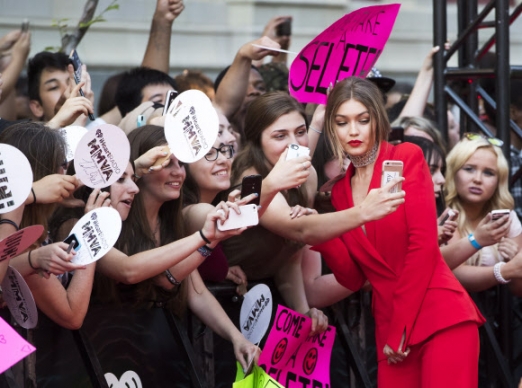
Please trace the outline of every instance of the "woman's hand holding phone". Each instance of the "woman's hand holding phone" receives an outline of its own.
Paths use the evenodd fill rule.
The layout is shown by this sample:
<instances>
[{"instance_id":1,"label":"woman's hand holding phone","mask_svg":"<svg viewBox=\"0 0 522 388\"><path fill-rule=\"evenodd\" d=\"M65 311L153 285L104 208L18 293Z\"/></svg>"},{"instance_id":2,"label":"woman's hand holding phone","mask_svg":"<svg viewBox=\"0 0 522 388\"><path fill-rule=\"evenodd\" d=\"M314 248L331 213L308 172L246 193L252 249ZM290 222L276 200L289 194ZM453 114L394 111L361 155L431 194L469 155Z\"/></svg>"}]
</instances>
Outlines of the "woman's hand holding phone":
<instances>
[{"instance_id":1,"label":"woman's hand holding phone","mask_svg":"<svg viewBox=\"0 0 522 388\"><path fill-rule=\"evenodd\" d=\"M509 215L505 215L497 220L492 220L492 214L488 213L480 222L474 232L474 235L477 242L479 244L483 247L492 245L498 243L503 237L507 236L507 234L511 225L511 221Z\"/></svg>"},{"instance_id":2,"label":"woman's hand holding phone","mask_svg":"<svg viewBox=\"0 0 522 388\"><path fill-rule=\"evenodd\" d=\"M278 191L286 190L298 187L306 182L310 174L311 160L311 156L301 156L292 159L286 160L289 151L287 148L280 156L278 161L274 166L266 178L265 177L264 185L275 189Z\"/></svg>"},{"instance_id":3,"label":"woman's hand holding phone","mask_svg":"<svg viewBox=\"0 0 522 388\"><path fill-rule=\"evenodd\" d=\"M438 240L439 246L447 243L452 237L458 226L456 220L458 216L458 210L455 210L447 208L441 215L437 220L438 228Z\"/></svg>"},{"instance_id":4,"label":"woman's hand holding phone","mask_svg":"<svg viewBox=\"0 0 522 388\"><path fill-rule=\"evenodd\" d=\"M109 207L111 202L110 199L110 192L102 192L100 188L95 188L91 193L88 198L87 202L85 206L85 214L92 210L102 207Z\"/></svg>"},{"instance_id":5,"label":"woman's hand holding phone","mask_svg":"<svg viewBox=\"0 0 522 388\"><path fill-rule=\"evenodd\" d=\"M406 178L402 177L396 177L391 180L380 188L372 189L363 201L358 207L360 210L360 214L363 224L370 221L374 221L382 218L389 214L393 213L405 200L405 191L402 190L395 193L391 193L390 190L398 184L403 182Z\"/></svg>"}]
</instances>

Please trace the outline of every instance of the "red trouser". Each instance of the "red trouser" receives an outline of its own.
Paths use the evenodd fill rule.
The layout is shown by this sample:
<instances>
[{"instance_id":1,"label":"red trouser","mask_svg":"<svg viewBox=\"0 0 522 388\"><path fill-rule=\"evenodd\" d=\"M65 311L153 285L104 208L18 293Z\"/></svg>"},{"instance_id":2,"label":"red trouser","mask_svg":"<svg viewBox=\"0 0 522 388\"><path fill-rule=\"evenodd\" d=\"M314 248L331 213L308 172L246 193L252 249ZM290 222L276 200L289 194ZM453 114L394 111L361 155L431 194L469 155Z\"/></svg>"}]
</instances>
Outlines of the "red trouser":
<instances>
[{"instance_id":1,"label":"red trouser","mask_svg":"<svg viewBox=\"0 0 522 388\"><path fill-rule=\"evenodd\" d=\"M380 361L378 365L378 387L423 388L478 388L478 368L479 346L478 328L476 322L464 322L436 333L427 340L421 343L410 347L411 351L404 361L388 365L386 360Z\"/></svg>"}]
</instances>

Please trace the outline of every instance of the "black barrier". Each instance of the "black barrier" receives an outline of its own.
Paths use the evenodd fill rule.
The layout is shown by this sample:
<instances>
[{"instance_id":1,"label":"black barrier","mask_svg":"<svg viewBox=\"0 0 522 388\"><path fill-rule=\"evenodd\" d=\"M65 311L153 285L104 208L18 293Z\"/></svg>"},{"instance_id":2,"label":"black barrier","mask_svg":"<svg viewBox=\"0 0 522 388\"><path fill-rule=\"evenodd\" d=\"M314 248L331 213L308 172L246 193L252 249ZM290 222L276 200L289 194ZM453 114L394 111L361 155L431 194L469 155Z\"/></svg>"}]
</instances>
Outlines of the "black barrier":
<instances>
[{"instance_id":1,"label":"black barrier","mask_svg":"<svg viewBox=\"0 0 522 388\"><path fill-rule=\"evenodd\" d=\"M134 310L127 306L101 306L93 305L90 309L83 328L78 331L71 331L56 325L41 313L38 328L33 331L33 341L36 347L36 372L38 387L116 387L121 385L130 388L167 386L205 388L230 388L235 377L235 360L231 344L213 333L189 313L186 320L182 320L161 308ZM338 329L331 360L331 388L361 387L367 388L376 386L376 351L373 339L373 321L371 317L371 292L359 292L325 310L330 322ZM481 329L480 387L514 387L522 376L522 300L514 298L514 312L511 326L515 329L510 335L514 340L515 352L505 359L498 342L502 329L499 325L499 287L472 296L488 321ZM241 301L235 294L235 286L221 284L209 287L237 325ZM21 382L18 368L18 378L10 370L0 376L0 388L23 388L31 386ZM207 340L205 346L193 348L193 343L203 339ZM273 297L275 304L280 302L280 296L275 291ZM2 309L2 317L9 322L9 317L4 314L8 309ZM21 334L28 331L16 327Z\"/></svg>"}]
</instances>

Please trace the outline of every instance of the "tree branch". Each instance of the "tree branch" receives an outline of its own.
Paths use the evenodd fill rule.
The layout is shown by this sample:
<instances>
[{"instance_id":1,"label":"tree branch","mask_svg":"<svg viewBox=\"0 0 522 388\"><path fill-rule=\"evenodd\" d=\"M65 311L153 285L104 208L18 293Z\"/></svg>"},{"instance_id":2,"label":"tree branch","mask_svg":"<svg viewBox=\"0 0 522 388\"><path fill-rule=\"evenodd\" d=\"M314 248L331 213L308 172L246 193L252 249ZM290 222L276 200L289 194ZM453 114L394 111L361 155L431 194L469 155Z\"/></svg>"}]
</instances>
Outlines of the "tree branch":
<instances>
[{"instance_id":1,"label":"tree branch","mask_svg":"<svg viewBox=\"0 0 522 388\"><path fill-rule=\"evenodd\" d=\"M98 0L87 0L84 8L82 16L78 24L74 30L69 34L65 34L62 38L62 47L60 51L68 55L72 49L75 49L79 44L85 34L90 26L92 20L98 4Z\"/></svg>"}]
</instances>

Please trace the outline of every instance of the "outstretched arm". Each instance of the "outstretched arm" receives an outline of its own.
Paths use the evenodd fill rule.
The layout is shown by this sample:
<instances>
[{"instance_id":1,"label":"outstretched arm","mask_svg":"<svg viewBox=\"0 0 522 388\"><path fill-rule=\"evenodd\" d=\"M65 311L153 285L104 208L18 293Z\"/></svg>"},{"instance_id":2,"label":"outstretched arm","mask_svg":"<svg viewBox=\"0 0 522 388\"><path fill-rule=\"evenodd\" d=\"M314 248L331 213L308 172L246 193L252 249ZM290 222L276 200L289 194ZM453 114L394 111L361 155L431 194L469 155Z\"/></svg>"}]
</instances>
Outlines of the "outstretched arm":
<instances>
[{"instance_id":1,"label":"outstretched arm","mask_svg":"<svg viewBox=\"0 0 522 388\"><path fill-rule=\"evenodd\" d=\"M280 45L266 36L251 42L249 42L242 46L237 53L232 64L226 74L223 78L216 92L215 102L227 118L230 118L241 106L246 95L248 86L250 71L252 65L252 61L262 59L268 55L274 55L274 51L269 50L253 46L253 44L268 47L280 48Z\"/></svg>"},{"instance_id":2,"label":"outstretched arm","mask_svg":"<svg viewBox=\"0 0 522 388\"><path fill-rule=\"evenodd\" d=\"M400 117L404 117L413 116L422 117L426 106L433 82L433 56L439 51L440 47L438 46L432 48L426 57L419 72L413 89L404 107L399 116Z\"/></svg>"},{"instance_id":3,"label":"outstretched arm","mask_svg":"<svg viewBox=\"0 0 522 388\"><path fill-rule=\"evenodd\" d=\"M150 30L148 43L146 49L142 63L142 66L158 70L168 74L169 70L170 49L172 24L176 18L180 15L184 8L183 0L157 0L156 8L154 13Z\"/></svg>"}]
</instances>

